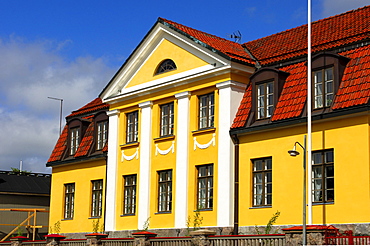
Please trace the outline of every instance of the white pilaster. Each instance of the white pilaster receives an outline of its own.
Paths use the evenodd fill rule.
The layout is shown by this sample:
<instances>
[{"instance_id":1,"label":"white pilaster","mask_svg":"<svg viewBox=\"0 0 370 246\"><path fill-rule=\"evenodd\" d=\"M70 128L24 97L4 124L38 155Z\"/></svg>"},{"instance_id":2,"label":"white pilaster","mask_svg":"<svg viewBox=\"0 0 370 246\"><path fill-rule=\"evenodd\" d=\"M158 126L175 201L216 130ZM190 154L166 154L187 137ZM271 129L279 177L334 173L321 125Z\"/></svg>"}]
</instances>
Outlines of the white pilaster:
<instances>
[{"instance_id":1,"label":"white pilaster","mask_svg":"<svg viewBox=\"0 0 370 246\"><path fill-rule=\"evenodd\" d=\"M141 109L140 122L140 133L139 137L140 145L140 162L139 179L138 202L138 224L139 228L144 225L145 221L150 217L149 209L150 203L150 173L151 163L150 159L151 143L152 135L151 137L152 121L152 101L149 101L138 104Z\"/></svg>"},{"instance_id":2,"label":"white pilaster","mask_svg":"<svg viewBox=\"0 0 370 246\"><path fill-rule=\"evenodd\" d=\"M116 202L117 202L116 198L117 176L117 171L118 165L117 167L118 145L118 136L119 114L119 110L114 110L106 112L109 117L108 147L107 167L106 180L106 196L105 217L105 221L104 223L105 227L105 231L115 231L116 227Z\"/></svg>"},{"instance_id":3,"label":"white pilaster","mask_svg":"<svg viewBox=\"0 0 370 246\"><path fill-rule=\"evenodd\" d=\"M229 135L230 128L247 85L238 82L228 81L216 84L219 91L218 116L219 114L218 131L218 171L217 169L218 177L218 181L217 192L218 196L217 207L217 226L221 227L228 226L232 226L233 222L233 213L234 195L233 191L234 187L233 183L234 181L234 150L232 141Z\"/></svg>"},{"instance_id":4,"label":"white pilaster","mask_svg":"<svg viewBox=\"0 0 370 246\"><path fill-rule=\"evenodd\" d=\"M188 161L189 131L189 115L190 105L189 100L191 93L187 91L174 95L178 100L177 114L176 141L176 182L175 186L176 190L175 203L175 228L182 228L186 227L188 203Z\"/></svg>"}]
</instances>

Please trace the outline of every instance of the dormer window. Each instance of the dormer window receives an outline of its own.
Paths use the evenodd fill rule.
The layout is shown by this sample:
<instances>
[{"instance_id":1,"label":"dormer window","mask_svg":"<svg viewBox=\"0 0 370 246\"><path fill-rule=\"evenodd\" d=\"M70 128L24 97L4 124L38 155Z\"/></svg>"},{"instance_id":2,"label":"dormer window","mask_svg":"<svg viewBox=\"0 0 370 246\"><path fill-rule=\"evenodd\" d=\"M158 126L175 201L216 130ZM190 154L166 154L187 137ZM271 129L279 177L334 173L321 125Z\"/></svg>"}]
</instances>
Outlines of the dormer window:
<instances>
[{"instance_id":1,"label":"dormer window","mask_svg":"<svg viewBox=\"0 0 370 246\"><path fill-rule=\"evenodd\" d=\"M78 148L80 141L80 128L78 127L74 128L73 127L70 131L70 155L74 155L76 152Z\"/></svg>"},{"instance_id":2,"label":"dormer window","mask_svg":"<svg viewBox=\"0 0 370 246\"><path fill-rule=\"evenodd\" d=\"M331 68L327 68L316 71L313 72L314 88L314 108L318 108L327 107L331 106L334 96L334 86L333 71L333 67L329 67Z\"/></svg>"},{"instance_id":3,"label":"dormer window","mask_svg":"<svg viewBox=\"0 0 370 246\"><path fill-rule=\"evenodd\" d=\"M335 95L339 87L341 79L343 75L345 67L349 60L348 58L336 54L328 53L323 53L315 56L312 60L312 91L313 105L312 105L314 109L323 109L331 107L334 100Z\"/></svg>"},{"instance_id":4,"label":"dormer window","mask_svg":"<svg viewBox=\"0 0 370 246\"><path fill-rule=\"evenodd\" d=\"M66 157L75 155L79 147L81 141L89 124L91 123L90 121L77 119L73 119L68 122L69 131L68 134L68 152L66 152Z\"/></svg>"},{"instance_id":5,"label":"dormer window","mask_svg":"<svg viewBox=\"0 0 370 246\"><path fill-rule=\"evenodd\" d=\"M275 82L272 81L263 83L257 85L257 117L258 119L262 119L271 117L273 112L274 106L274 83Z\"/></svg>"},{"instance_id":6,"label":"dormer window","mask_svg":"<svg viewBox=\"0 0 370 246\"><path fill-rule=\"evenodd\" d=\"M263 120L268 119L273 116L274 110L286 79L289 74L283 71L273 68L262 68L252 75L250 79L252 84L252 99L253 97L252 105L252 109L254 113L254 120Z\"/></svg>"},{"instance_id":7,"label":"dormer window","mask_svg":"<svg viewBox=\"0 0 370 246\"><path fill-rule=\"evenodd\" d=\"M162 61L157 68L155 72L155 75L161 74L167 72L177 69L176 65L173 60L169 59L165 59L167 60Z\"/></svg>"},{"instance_id":8,"label":"dormer window","mask_svg":"<svg viewBox=\"0 0 370 246\"><path fill-rule=\"evenodd\" d=\"M97 122L97 138L96 149L99 150L103 149L107 141L108 137L108 123L107 121Z\"/></svg>"}]
</instances>

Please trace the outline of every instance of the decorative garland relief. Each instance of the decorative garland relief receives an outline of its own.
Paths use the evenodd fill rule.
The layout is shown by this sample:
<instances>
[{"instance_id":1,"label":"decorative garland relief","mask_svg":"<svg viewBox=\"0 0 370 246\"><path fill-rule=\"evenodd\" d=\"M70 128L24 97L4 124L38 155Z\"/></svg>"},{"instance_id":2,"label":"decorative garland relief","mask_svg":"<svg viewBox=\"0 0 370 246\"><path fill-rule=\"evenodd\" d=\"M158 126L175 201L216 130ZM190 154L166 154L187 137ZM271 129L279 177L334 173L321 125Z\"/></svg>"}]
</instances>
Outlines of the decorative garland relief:
<instances>
[{"instance_id":1,"label":"decorative garland relief","mask_svg":"<svg viewBox=\"0 0 370 246\"><path fill-rule=\"evenodd\" d=\"M129 161L133 160L136 157L137 160L139 157L139 146L138 148L137 146L136 151L133 155L129 156L128 156L124 154L124 150L121 151L121 162L125 161L123 160Z\"/></svg>"},{"instance_id":2,"label":"decorative garland relief","mask_svg":"<svg viewBox=\"0 0 370 246\"><path fill-rule=\"evenodd\" d=\"M196 137L193 138L194 142L194 149L195 151L197 147L200 149L205 149L211 146L211 145L214 146L215 146L216 142L215 138L216 134L214 133L213 132L212 138L209 142L205 144L201 144L197 142Z\"/></svg>"},{"instance_id":3,"label":"decorative garland relief","mask_svg":"<svg viewBox=\"0 0 370 246\"><path fill-rule=\"evenodd\" d=\"M155 156L156 155L157 157L158 153L162 155L166 155L170 153L172 151L173 154L174 152L174 145L175 141L172 141L172 143L170 147L168 149L164 150L159 149L158 144L155 144L156 150Z\"/></svg>"}]
</instances>

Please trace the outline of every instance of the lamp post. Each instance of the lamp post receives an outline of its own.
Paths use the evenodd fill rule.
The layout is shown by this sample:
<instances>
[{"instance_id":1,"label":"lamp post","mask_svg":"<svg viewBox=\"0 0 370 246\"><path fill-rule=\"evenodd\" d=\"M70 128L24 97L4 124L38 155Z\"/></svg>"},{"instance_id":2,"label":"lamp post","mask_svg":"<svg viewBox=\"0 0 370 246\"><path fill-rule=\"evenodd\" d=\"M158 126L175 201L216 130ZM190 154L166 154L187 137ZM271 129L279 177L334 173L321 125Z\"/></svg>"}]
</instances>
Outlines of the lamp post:
<instances>
[{"instance_id":1,"label":"lamp post","mask_svg":"<svg viewBox=\"0 0 370 246\"><path fill-rule=\"evenodd\" d=\"M52 97L48 97L49 99L58 100L60 101L60 106L61 104L60 109L60 118L59 129L60 127L59 131L59 135L61 135L61 131L62 119L62 113L63 103L63 99Z\"/></svg>"},{"instance_id":2,"label":"lamp post","mask_svg":"<svg viewBox=\"0 0 370 246\"><path fill-rule=\"evenodd\" d=\"M300 154L296 149L297 143L303 150L303 224L302 237L303 245L307 245L307 241L306 222L306 177L306 134L304 137L304 145L302 146L299 142L295 142L293 149L288 151L289 155L294 157Z\"/></svg>"}]
</instances>

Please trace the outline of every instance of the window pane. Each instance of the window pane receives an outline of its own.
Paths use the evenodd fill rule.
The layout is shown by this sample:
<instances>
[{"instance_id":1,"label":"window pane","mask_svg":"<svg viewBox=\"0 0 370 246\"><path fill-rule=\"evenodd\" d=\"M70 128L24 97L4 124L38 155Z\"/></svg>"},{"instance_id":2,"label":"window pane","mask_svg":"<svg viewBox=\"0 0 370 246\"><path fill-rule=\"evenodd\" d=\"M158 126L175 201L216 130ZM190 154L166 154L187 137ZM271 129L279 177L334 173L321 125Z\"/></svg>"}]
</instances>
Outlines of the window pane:
<instances>
[{"instance_id":1,"label":"window pane","mask_svg":"<svg viewBox=\"0 0 370 246\"><path fill-rule=\"evenodd\" d=\"M327 151L329 152L325 152L325 163L330 163L334 162L334 160L333 151Z\"/></svg>"},{"instance_id":2,"label":"window pane","mask_svg":"<svg viewBox=\"0 0 370 246\"><path fill-rule=\"evenodd\" d=\"M314 164L318 164L322 163L322 154L320 153L313 153L313 155L312 159Z\"/></svg>"},{"instance_id":3,"label":"window pane","mask_svg":"<svg viewBox=\"0 0 370 246\"><path fill-rule=\"evenodd\" d=\"M262 160L258 160L254 161L254 171L263 170L263 164Z\"/></svg>"},{"instance_id":4,"label":"window pane","mask_svg":"<svg viewBox=\"0 0 370 246\"><path fill-rule=\"evenodd\" d=\"M329 68L325 70L325 79L326 81L331 80L333 80L333 68Z\"/></svg>"},{"instance_id":5,"label":"window pane","mask_svg":"<svg viewBox=\"0 0 370 246\"><path fill-rule=\"evenodd\" d=\"M321 71L316 71L315 74L314 79L315 77L315 83L322 83L322 71L320 70Z\"/></svg>"},{"instance_id":6,"label":"window pane","mask_svg":"<svg viewBox=\"0 0 370 246\"><path fill-rule=\"evenodd\" d=\"M326 195L327 199L325 200L330 201L334 201L334 190L327 190Z\"/></svg>"},{"instance_id":7,"label":"window pane","mask_svg":"<svg viewBox=\"0 0 370 246\"><path fill-rule=\"evenodd\" d=\"M266 175L266 182L272 182L272 173L271 172L267 172Z\"/></svg>"}]
</instances>

